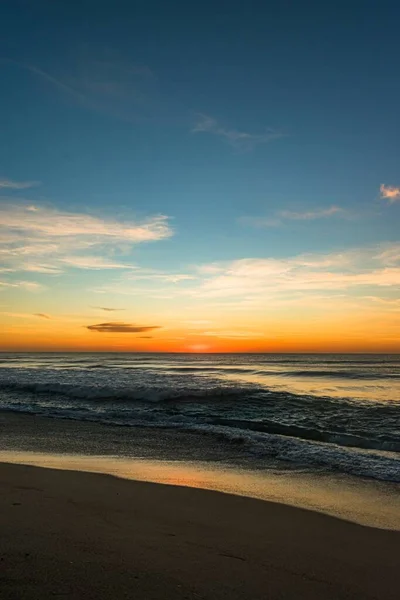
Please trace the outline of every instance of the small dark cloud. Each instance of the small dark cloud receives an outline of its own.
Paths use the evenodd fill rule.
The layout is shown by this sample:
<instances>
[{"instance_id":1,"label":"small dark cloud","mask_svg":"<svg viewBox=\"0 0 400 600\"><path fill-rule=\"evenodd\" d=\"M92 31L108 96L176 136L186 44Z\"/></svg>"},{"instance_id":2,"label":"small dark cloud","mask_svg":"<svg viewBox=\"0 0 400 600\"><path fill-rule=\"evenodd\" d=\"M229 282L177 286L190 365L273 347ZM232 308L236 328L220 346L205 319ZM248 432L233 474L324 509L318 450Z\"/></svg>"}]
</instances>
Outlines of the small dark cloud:
<instances>
[{"instance_id":1,"label":"small dark cloud","mask_svg":"<svg viewBox=\"0 0 400 600\"><path fill-rule=\"evenodd\" d=\"M95 331L103 333L134 333L145 332L160 328L160 326L145 326L133 324L129 324L121 322L110 322L108 323L104 323L86 326L91 331Z\"/></svg>"},{"instance_id":2,"label":"small dark cloud","mask_svg":"<svg viewBox=\"0 0 400 600\"><path fill-rule=\"evenodd\" d=\"M140 339L153 339L153 336L139 336Z\"/></svg>"},{"instance_id":3,"label":"small dark cloud","mask_svg":"<svg viewBox=\"0 0 400 600\"><path fill-rule=\"evenodd\" d=\"M49 319L50 319L52 318L48 315L44 313L34 313L34 316L36 316L40 318Z\"/></svg>"},{"instance_id":4,"label":"small dark cloud","mask_svg":"<svg viewBox=\"0 0 400 600\"><path fill-rule=\"evenodd\" d=\"M96 306L91 307L97 309L102 310L108 312L121 311L126 309L120 308L105 307L97 306Z\"/></svg>"}]
</instances>

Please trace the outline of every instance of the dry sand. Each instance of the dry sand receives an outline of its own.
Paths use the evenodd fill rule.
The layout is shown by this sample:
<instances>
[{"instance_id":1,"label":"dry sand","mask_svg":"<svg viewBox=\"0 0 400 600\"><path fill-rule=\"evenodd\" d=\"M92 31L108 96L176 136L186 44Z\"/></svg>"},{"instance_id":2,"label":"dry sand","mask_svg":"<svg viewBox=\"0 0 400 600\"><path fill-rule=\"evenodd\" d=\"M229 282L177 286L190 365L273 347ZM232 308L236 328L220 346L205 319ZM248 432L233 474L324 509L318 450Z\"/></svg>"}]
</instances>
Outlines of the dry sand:
<instances>
[{"instance_id":1,"label":"dry sand","mask_svg":"<svg viewBox=\"0 0 400 600\"><path fill-rule=\"evenodd\" d=\"M0 599L7 600L60 598L83 599L223 599L319 599L397 599L400 587L400 533L366 527L314 512L258 500L203 490L124 480L105 475L53 470L21 465L0 464Z\"/></svg>"}]
</instances>

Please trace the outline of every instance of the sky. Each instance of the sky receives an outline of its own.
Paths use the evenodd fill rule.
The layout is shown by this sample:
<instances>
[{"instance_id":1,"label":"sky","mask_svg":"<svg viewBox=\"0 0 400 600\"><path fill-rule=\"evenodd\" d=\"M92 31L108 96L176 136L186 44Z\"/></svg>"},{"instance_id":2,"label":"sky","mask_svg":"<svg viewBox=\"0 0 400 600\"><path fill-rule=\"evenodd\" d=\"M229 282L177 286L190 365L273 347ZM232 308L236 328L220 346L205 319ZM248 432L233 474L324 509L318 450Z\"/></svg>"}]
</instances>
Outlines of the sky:
<instances>
[{"instance_id":1,"label":"sky","mask_svg":"<svg viewBox=\"0 0 400 600\"><path fill-rule=\"evenodd\" d=\"M2 0L0 8L0 351L41 351L302 352L400 352L400 39L398 32L400 5L395 1L336 1L174 2Z\"/></svg>"}]
</instances>

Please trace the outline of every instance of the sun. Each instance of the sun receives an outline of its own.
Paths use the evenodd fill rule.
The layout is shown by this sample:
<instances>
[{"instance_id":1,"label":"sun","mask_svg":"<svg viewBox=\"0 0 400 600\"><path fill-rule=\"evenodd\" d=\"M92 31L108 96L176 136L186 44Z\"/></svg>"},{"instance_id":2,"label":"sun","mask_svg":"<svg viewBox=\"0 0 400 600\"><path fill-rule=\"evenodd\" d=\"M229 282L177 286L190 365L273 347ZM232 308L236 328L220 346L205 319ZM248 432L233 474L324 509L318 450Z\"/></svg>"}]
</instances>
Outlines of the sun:
<instances>
[{"instance_id":1,"label":"sun","mask_svg":"<svg viewBox=\"0 0 400 600\"><path fill-rule=\"evenodd\" d=\"M187 347L190 352L198 353L201 353L209 351L210 347L209 345L200 343L198 344L193 344Z\"/></svg>"}]
</instances>

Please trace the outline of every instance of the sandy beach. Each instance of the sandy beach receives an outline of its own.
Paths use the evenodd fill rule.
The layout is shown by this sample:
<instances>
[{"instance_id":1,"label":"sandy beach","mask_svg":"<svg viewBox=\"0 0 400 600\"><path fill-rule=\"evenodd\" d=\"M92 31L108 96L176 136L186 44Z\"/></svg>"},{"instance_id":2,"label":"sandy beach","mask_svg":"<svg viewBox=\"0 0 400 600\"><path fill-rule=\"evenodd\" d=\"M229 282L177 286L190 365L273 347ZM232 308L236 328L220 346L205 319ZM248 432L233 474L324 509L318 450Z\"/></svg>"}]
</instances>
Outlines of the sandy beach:
<instances>
[{"instance_id":1,"label":"sandy beach","mask_svg":"<svg viewBox=\"0 0 400 600\"><path fill-rule=\"evenodd\" d=\"M117 598L237 599L242 598L297 598L318 599L363 598L396 599L400 583L399 557L400 533L362 526L314 512L259 500L204 490L124 480L106 475L49 469L1 463L0 468L0 595L3 600L42 599L59 597L104 599Z\"/></svg>"}]
</instances>

